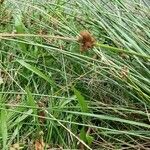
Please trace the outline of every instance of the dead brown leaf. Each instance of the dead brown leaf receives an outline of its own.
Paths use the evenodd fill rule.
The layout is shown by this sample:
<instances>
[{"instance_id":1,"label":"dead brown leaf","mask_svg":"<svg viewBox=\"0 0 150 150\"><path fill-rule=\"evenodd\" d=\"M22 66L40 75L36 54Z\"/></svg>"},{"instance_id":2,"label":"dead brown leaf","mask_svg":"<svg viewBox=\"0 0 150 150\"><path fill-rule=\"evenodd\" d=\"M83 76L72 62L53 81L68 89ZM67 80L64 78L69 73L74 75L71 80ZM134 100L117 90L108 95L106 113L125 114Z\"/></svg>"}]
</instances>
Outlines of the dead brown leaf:
<instances>
[{"instance_id":1,"label":"dead brown leaf","mask_svg":"<svg viewBox=\"0 0 150 150\"><path fill-rule=\"evenodd\" d=\"M11 145L9 149L10 150L19 150L23 149L22 145L21 147L19 143L14 143L16 144Z\"/></svg>"},{"instance_id":2,"label":"dead brown leaf","mask_svg":"<svg viewBox=\"0 0 150 150\"><path fill-rule=\"evenodd\" d=\"M47 148L47 144L44 143L43 136L44 135L43 131L41 131L37 134L39 135L36 137L39 137L35 140L34 145L35 150L44 150L45 148L46 146Z\"/></svg>"},{"instance_id":3,"label":"dead brown leaf","mask_svg":"<svg viewBox=\"0 0 150 150\"><path fill-rule=\"evenodd\" d=\"M44 140L36 140L35 143L35 150L44 150L45 145L43 141Z\"/></svg>"}]
</instances>

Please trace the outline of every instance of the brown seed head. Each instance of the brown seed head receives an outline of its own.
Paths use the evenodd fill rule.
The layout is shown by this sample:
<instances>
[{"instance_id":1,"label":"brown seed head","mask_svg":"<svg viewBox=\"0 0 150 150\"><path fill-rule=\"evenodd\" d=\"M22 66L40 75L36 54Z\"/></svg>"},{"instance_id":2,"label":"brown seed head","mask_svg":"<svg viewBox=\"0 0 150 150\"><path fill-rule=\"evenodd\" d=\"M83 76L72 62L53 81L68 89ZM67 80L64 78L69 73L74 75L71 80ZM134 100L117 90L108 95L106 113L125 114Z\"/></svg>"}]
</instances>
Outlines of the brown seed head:
<instances>
[{"instance_id":1,"label":"brown seed head","mask_svg":"<svg viewBox=\"0 0 150 150\"><path fill-rule=\"evenodd\" d=\"M92 36L88 31L81 31L80 34L79 38L78 39L78 40L80 44L80 46L81 52L86 51L91 48L93 48L94 44L95 44L95 40Z\"/></svg>"}]
</instances>

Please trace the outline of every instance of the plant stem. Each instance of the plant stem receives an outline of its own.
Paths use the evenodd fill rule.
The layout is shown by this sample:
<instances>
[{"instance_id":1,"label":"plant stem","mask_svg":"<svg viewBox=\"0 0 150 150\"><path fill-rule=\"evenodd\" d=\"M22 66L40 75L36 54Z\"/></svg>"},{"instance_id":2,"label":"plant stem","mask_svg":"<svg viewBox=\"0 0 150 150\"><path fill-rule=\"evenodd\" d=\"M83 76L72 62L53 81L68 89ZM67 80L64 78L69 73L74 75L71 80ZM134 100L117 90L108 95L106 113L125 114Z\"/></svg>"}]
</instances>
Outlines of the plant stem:
<instances>
[{"instance_id":1,"label":"plant stem","mask_svg":"<svg viewBox=\"0 0 150 150\"><path fill-rule=\"evenodd\" d=\"M96 43L96 47L99 47L112 51L116 53L120 52L123 53L130 55L134 55L142 58L150 59L150 56L146 55L143 55L139 53L137 53L130 49L132 51L129 51L119 48L107 45L106 44Z\"/></svg>"}]
</instances>

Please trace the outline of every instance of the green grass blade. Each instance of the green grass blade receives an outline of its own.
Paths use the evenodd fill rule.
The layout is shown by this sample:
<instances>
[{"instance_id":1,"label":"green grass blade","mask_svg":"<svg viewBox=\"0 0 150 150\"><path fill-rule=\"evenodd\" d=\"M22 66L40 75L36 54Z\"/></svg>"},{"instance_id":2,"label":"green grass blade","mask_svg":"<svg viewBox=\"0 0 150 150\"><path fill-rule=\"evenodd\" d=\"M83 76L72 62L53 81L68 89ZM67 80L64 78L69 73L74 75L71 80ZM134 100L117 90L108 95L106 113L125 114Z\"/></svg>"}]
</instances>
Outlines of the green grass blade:
<instances>
[{"instance_id":1,"label":"green grass blade","mask_svg":"<svg viewBox=\"0 0 150 150\"><path fill-rule=\"evenodd\" d=\"M16 33L25 33L25 27L22 21L22 16L19 14L15 15L14 16L15 23L14 23L16 31L18 32ZM23 43L19 43L20 48L25 52L27 51L27 45Z\"/></svg>"},{"instance_id":2,"label":"green grass blade","mask_svg":"<svg viewBox=\"0 0 150 150\"><path fill-rule=\"evenodd\" d=\"M27 63L23 60L16 60L16 61L26 68L33 72L34 73L48 82L53 86L56 86L55 82L48 76L43 73L39 70L33 66Z\"/></svg>"},{"instance_id":3,"label":"green grass blade","mask_svg":"<svg viewBox=\"0 0 150 150\"><path fill-rule=\"evenodd\" d=\"M26 87L27 97L27 105L33 107L33 111L36 116L37 114L37 110L35 109L37 106L31 93L29 89L29 88Z\"/></svg>"},{"instance_id":4,"label":"green grass blade","mask_svg":"<svg viewBox=\"0 0 150 150\"><path fill-rule=\"evenodd\" d=\"M150 129L150 125L145 123L134 121L120 118L107 115L102 115L87 113L81 112L69 111L65 111L72 114L81 115L94 118L105 120L107 120L119 122L132 125L138 126Z\"/></svg>"},{"instance_id":5,"label":"green grass blade","mask_svg":"<svg viewBox=\"0 0 150 150\"><path fill-rule=\"evenodd\" d=\"M7 131L7 111L5 109L1 109L1 116L0 120L1 124L0 122L1 130L2 137L3 143L3 150L7 149L6 148L8 134Z\"/></svg>"},{"instance_id":6,"label":"green grass blade","mask_svg":"<svg viewBox=\"0 0 150 150\"><path fill-rule=\"evenodd\" d=\"M73 89L74 93L76 96L79 104L81 108L82 112L88 112L88 107L87 103L85 99L81 94L81 92L74 88Z\"/></svg>"}]
</instances>

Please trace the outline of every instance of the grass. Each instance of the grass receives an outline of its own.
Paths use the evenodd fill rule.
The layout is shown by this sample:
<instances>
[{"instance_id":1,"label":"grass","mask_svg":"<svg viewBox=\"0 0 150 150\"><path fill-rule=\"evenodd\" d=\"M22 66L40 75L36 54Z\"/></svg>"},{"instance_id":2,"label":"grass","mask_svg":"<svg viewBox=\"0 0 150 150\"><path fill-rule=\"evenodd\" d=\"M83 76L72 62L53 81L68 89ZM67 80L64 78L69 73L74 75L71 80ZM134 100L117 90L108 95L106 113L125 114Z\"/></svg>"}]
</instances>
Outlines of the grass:
<instances>
[{"instance_id":1,"label":"grass","mask_svg":"<svg viewBox=\"0 0 150 150\"><path fill-rule=\"evenodd\" d=\"M90 0L64 1L66 0L45 1L3 0L0 5L0 108L0 149L12 149L16 146L23 149L36 149L40 145L40 150L47 149L106 149L110 150L119 149L150 149L150 113L150 29L150 8L147 0L143 1L133 0L129 1L111 0L106 1ZM96 40L95 46L87 51L80 52L80 43L78 43L77 38L84 29L90 31Z\"/></svg>"}]
</instances>

